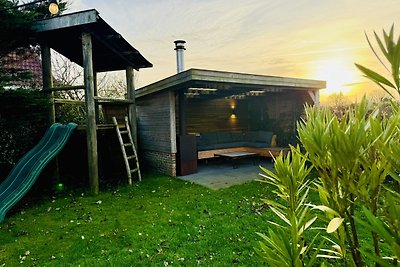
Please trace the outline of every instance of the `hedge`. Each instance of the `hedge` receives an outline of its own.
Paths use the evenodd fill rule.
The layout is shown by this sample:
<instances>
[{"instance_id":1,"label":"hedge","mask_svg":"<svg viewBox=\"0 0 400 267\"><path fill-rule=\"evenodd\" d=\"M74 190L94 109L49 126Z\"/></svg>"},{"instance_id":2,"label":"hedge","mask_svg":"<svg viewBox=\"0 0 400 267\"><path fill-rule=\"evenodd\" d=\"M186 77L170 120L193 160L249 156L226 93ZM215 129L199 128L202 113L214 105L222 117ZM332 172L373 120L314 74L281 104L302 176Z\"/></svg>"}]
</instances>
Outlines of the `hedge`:
<instances>
[{"instance_id":1,"label":"hedge","mask_svg":"<svg viewBox=\"0 0 400 267\"><path fill-rule=\"evenodd\" d=\"M11 169L25 153L29 151L40 139L49 126L50 102L48 96L40 92L32 90L7 90L1 89L0 92L0 180L3 180Z\"/></svg>"}]
</instances>

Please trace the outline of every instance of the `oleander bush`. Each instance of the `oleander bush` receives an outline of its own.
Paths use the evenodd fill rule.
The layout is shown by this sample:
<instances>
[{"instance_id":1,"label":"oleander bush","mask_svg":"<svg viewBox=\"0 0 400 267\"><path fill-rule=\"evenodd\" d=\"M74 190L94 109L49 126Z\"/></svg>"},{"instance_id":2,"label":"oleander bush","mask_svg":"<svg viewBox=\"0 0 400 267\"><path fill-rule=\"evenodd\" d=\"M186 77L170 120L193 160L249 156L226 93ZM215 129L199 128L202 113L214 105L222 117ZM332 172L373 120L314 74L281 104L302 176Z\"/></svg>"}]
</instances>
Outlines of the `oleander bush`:
<instances>
[{"instance_id":1,"label":"oleander bush","mask_svg":"<svg viewBox=\"0 0 400 267\"><path fill-rule=\"evenodd\" d=\"M386 68L390 74L389 79L361 65L355 64L367 77L373 81L393 98L378 104L373 104L364 99L359 103L338 114L328 108L306 107L305 117L297 126L298 136L302 149L292 147L289 156L280 155L275 161L276 174L265 170L264 180L277 188L275 199L268 199L264 201L283 223L271 222L267 234L261 234L259 253L270 266L313 266L318 258L318 264L324 265L361 266L397 266L400 255L400 165L399 161L400 149L400 114L399 105L393 92L400 94L400 38L395 41L393 26L389 33L383 32L382 41L375 32L375 37L385 59L391 66ZM319 197L315 200L309 197L309 191L316 191ZM314 172L317 176L311 181L308 177L308 172ZM368 39L371 48L382 64L384 64L374 49ZM328 261L335 259L334 263Z\"/></svg>"}]
</instances>

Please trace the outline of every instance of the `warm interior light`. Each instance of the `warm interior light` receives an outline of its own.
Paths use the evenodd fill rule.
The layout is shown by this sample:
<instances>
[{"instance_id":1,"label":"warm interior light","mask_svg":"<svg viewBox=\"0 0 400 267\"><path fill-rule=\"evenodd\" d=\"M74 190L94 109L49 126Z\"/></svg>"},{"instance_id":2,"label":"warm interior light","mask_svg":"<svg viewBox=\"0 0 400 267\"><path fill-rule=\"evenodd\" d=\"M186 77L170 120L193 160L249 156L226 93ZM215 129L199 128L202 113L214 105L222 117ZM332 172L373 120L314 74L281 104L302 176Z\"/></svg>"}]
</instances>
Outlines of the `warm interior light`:
<instances>
[{"instance_id":1,"label":"warm interior light","mask_svg":"<svg viewBox=\"0 0 400 267\"><path fill-rule=\"evenodd\" d=\"M50 0L49 11L50 13L54 15L58 14L59 10L57 1L56 0L52 0L51 2Z\"/></svg>"},{"instance_id":2,"label":"warm interior light","mask_svg":"<svg viewBox=\"0 0 400 267\"><path fill-rule=\"evenodd\" d=\"M236 119L237 117L236 113L236 109L234 107L232 110L232 114L230 116L231 119Z\"/></svg>"}]
</instances>

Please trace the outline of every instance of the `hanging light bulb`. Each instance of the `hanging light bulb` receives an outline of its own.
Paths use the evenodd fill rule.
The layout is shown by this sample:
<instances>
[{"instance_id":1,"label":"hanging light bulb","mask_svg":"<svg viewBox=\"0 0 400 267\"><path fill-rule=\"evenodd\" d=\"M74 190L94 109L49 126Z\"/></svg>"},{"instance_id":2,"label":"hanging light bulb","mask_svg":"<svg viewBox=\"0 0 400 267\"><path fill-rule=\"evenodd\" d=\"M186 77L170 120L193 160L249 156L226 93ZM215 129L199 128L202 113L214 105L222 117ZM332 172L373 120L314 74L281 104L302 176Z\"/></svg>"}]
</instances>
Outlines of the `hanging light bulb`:
<instances>
[{"instance_id":1,"label":"hanging light bulb","mask_svg":"<svg viewBox=\"0 0 400 267\"><path fill-rule=\"evenodd\" d=\"M51 0L49 5L49 9L50 13L54 15L58 14L59 10L57 0Z\"/></svg>"}]
</instances>

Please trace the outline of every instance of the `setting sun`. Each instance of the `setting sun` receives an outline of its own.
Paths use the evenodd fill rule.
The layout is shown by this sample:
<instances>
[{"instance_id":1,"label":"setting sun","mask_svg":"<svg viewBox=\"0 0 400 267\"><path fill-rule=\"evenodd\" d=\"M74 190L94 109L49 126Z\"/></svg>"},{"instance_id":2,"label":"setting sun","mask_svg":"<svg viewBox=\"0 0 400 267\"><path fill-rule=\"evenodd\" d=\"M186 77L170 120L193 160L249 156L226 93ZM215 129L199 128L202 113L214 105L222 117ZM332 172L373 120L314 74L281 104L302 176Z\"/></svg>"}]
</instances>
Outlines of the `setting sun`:
<instances>
[{"instance_id":1,"label":"setting sun","mask_svg":"<svg viewBox=\"0 0 400 267\"><path fill-rule=\"evenodd\" d=\"M335 58L333 59L323 60L316 62L315 70L315 78L327 81L327 88L321 91L321 93L327 95L341 93L345 94L350 93L351 87L347 85L355 82L357 78L356 70L351 63L353 61L343 58Z\"/></svg>"}]
</instances>

